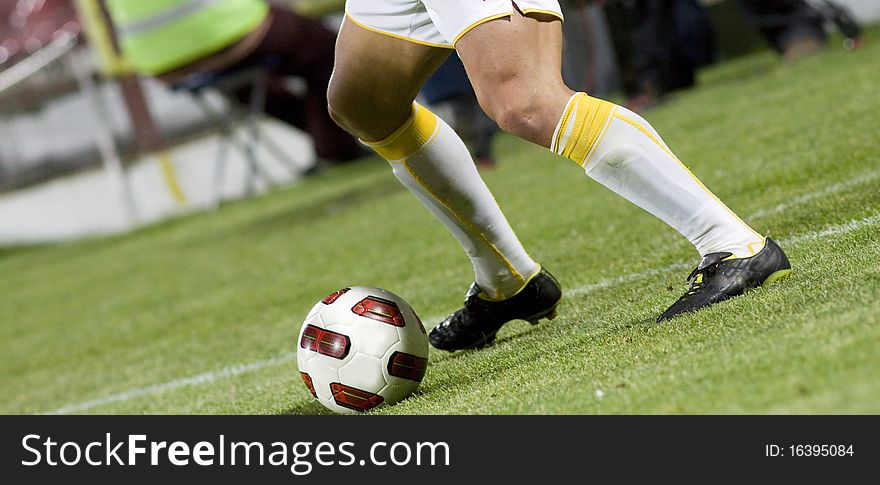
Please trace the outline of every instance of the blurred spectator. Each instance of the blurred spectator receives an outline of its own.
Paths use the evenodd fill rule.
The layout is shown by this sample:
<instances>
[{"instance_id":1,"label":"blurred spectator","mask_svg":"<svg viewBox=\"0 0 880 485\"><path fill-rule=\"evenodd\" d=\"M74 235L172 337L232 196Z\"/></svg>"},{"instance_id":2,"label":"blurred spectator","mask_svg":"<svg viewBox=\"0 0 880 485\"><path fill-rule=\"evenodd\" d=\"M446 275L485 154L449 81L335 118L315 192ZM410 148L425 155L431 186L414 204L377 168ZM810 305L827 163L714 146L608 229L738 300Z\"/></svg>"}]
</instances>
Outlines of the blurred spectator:
<instances>
[{"instance_id":1,"label":"blurred spectator","mask_svg":"<svg viewBox=\"0 0 880 485\"><path fill-rule=\"evenodd\" d=\"M826 37L823 25L825 20L822 13L803 0L739 0L750 19L776 50L788 60L793 60L817 52L825 46Z\"/></svg>"},{"instance_id":2,"label":"blurred spectator","mask_svg":"<svg viewBox=\"0 0 880 485\"><path fill-rule=\"evenodd\" d=\"M608 22L601 3L583 0L563 0L561 4L565 19L563 26L563 40L564 44L562 70L564 80L572 89L587 92L596 97L607 98L619 92L620 78L617 59Z\"/></svg>"},{"instance_id":3,"label":"blurred spectator","mask_svg":"<svg viewBox=\"0 0 880 485\"><path fill-rule=\"evenodd\" d=\"M175 0L155 4L141 0L106 0L120 46L127 59L139 73L154 76L168 83L178 82L191 75L207 73L220 74L259 65L270 66L266 108L268 114L305 131L313 138L317 155L322 162L341 162L360 157L364 152L355 139L336 125L327 112L326 93L334 61L335 34L316 21L305 18L282 6L269 5L263 0L220 0L213 2L198 2ZM286 82L286 77L296 77L305 81L304 93L291 89ZM236 94L239 101L246 102L251 90L244 90Z\"/></svg>"},{"instance_id":4,"label":"blurred spectator","mask_svg":"<svg viewBox=\"0 0 880 485\"><path fill-rule=\"evenodd\" d=\"M788 60L793 60L816 52L824 47L826 43L825 22L830 21L837 27L844 39L844 46L848 49L858 48L862 41L861 30L849 9L832 1L820 0L809 2L802 0L740 0L746 13L775 49Z\"/></svg>"},{"instance_id":5,"label":"blurred spectator","mask_svg":"<svg viewBox=\"0 0 880 485\"><path fill-rule=\"evenodd\" d=\"M622 73L623 86L628 108L638 111L650 106L662 95L694 85L696 69L712 62L714 49L711 23L703 7L695 0L623 0L618 2L608 2L606 9L613 30L617 31L613 35Z\"/></svg>"},{"instance_id":6,"label":"blurred spectator","mask_svg":"<svg viewBox=\"0 0 880 485\"><path fill-rule=\"evenodd\" d=\"M496 124L486 116L479 105L474 91L467 76L464 66L457 55L451 55L447 60L434 74L423 87L422 94L428 104L440 104L444 103L450 106L454 120L454 127L469 147L479 168L492 168L495 164L495 159L492 153L492 141L498 129Z\"/></svg>"},{"instance_id":7,"label":"blurred spectator","mask_svg":"<svg viewBox=\"0 0 880 485\"><path fill-rule=\"evenodd\" d=\"M638 111L650 106L665 94L694 85L697 68L712 63L714 50L712 26L707 12L697 0L598 0L593 3L603 5L610 24L621 71L623 88L628 108ZM827 20L833 21L843 33L848 48L858 47L860 40L860 30L846 9L824 0L816 0L816 6L803 0L738 0L746 17L785 59L792 60L817 52L827 44L824 25Z\"/></svg>"}]
</instances>

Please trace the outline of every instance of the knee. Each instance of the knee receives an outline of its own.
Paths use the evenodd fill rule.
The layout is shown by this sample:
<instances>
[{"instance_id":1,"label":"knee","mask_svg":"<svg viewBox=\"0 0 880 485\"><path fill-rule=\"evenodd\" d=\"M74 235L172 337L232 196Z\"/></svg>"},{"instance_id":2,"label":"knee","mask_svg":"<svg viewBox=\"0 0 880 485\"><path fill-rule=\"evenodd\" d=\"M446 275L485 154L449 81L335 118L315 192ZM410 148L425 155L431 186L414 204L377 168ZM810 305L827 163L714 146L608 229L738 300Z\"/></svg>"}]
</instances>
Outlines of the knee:
<instances>
[{"instance_id":1,"label":"knee","mask_svg":"<svg viewBox=\"0 0 880 485\"><path fill-rule=\"evenodd\" d=\"M351 107L351 103L346 101L346 95L344 90L331 80L328 87L327 100L327 110L332 120L338 125L350 133L356 136L354 120L356 117Z\"/></svg>"},{"instance_id":2,"label":"knee","mask_svg":"<svg viewBox=\"0 0 880 485\"><path fill-rule=\"evenodd\" d=\"M359 86L343 81L337 81L335 75L328 84L327 99L327 109L332 121L351 134L360 138L368 138L368 132L372 121L371 110L365 108L373 103L364 98L361 94L362 90Z\"/></svg>"},{"instance_id":3,"label":"knee","mask_svg":"<svg viewBox=\"0 0 880 485\"><path fill-rule=\"evenodd\" d=\"M327 96L328 104L327 108L330 116L338 125L353 135L363 140L381 140L391 134L405 122L412 110L412 100L400 99L395 99L391 96L383 97L375 97L362 94L362 90L335 83L331 80Z\"/></svg>"},{"instance_id":4,"label":"knee","mask_svg":"<svg viewBox=\"0 0 880 485\"><path fill-rule=\"evenodd\" d=\"M503 85L498 87L489 95L480 100L481 105L488 116L504 131L529 140L535 139L539 133L544 131L544 126L542 99L523 87L514 85Z\"/></svg>"},{"instance_id":5,"label":"knee","mask_svg":"<svg viewBox=\"0 0 880 485\"><path fill-rule=\"evenodd\" d=\"M335 104L332 100L328 98L327 109L331 119L340 127L352 135L356 135L355 131L352 125L348 122L346 116L345 118L344 112L336 108L337 104Z\"/></svg>"}]
</instances>

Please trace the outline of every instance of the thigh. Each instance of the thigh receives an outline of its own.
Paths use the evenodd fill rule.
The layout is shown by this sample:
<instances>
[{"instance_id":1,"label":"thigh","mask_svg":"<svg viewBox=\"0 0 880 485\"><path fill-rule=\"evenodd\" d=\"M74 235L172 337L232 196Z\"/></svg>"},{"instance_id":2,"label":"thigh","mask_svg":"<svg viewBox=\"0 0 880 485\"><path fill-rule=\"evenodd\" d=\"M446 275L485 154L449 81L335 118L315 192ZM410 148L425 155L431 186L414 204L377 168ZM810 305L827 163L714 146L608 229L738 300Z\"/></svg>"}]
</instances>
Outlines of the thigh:
<instances>
[{"instance_id":1,"label":"thigh","mask_svg":"<svg viewBox=\"0 0 880 485\"><path fill-rule=\"evenodd\" d=\"M502 85L514 79L519 86L525 83L546 92L564 86L561 75L562 53L562 35L561 22L558 18L547 15L525 15L515 12L508 17L493 20L477 26L465 34L455 45L479 97L487 98ZM539 91L532 94L540 95Z\"/></svg>"},{"instance_id":2,"label":"thigh","mask_svg":"<svg viewBox=\"0 0 880 485\"><path fill-rule=\"evenodd\" d=\"M553 129L561 113L573 92L564 83L561 72L562 58L562 32L560 19L550 14L515 12L509 16L482 23L465 33L456 44L456 49L461 57L480 103L488 114L500 123L499 117L514 110L519 115L530 117L541 129L541 133L526 138L539 143L544 143Z\"/></svg>"},{"instance_id":3,"label":"thigh","mask_svg":"<svg viewBox=\"0 0 880 485\"><path fill-rule=\"evenodd\" d=\"M329 88L330 107L334 117L350 131L366 141L377 141L385 138L402 125L411 113L411 104L427 79L448 56L452 50L414 42L376 31L354 22L348 16L343 23L336 45L335 65Z\"/></svg>"}]
</instances>

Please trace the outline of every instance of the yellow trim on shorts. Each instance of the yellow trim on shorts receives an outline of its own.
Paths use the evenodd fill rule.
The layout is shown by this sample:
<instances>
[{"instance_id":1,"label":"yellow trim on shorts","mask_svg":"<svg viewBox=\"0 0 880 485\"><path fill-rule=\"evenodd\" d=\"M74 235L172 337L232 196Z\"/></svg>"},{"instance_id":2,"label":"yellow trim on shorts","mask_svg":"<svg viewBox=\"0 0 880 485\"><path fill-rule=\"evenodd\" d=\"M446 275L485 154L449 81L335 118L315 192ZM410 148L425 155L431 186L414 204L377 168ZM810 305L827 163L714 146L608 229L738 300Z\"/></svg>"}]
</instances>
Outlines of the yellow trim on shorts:
<instances>
[{"instance_id":1,"label":"yellow trim on shorts","mask_svg":"<svg viewBox=\"0 0 880 485\"><path fill-rule=\"evenodd\" d=\"M368 26L354 19L347 10L345 13L345 18L349 20L359 27L371 32L377 33L383 35L425 46L430 47L448 49L454 49L454 47L450 45L432 43L415 39L398 34L392 33Z\"/></svg>"},{"instance_id":2,"label":"yellow trim on shorts","mask_svg":"<svg viewBox=\"0 0 880 485\"><path fill-rule=\"evenodd\" d=\"M564 22L564 18L563 15L556 11L532 8L528 9L522 10L522 14L527 15L531 13L547 14L558 18L559 20Z\"/></svg>"},{"instance_id":3,"label":"yellow trim on shorts","mask_svg":"<svg viewBox=\"0 0 880 485\"><path fill-rule=\"evenodd\" d=\"M455 38L452 43L453 48L458 41L466 34L473 29L482 24L490 21L505 17L511 16L514 12L508 12L506 13L498 14L488 17L479 20L473 23L460 32Z\"/></svg>"}]
</instances>

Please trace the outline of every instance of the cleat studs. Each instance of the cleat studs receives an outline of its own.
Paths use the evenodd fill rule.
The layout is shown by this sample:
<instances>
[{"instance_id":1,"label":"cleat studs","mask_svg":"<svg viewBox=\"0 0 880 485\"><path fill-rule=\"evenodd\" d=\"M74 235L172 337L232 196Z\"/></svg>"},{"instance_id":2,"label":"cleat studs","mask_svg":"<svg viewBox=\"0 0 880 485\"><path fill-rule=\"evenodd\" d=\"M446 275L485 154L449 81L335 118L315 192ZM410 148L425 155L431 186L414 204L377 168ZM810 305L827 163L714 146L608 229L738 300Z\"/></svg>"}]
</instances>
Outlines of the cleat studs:
<instances>
[{"instance_id":1,"label":"cleat studs","mask_svg":"<svg viewBox=\"0 0 880 485\"><path fill-rule=\"evenodd\" d=\"M533 325L539 324L542 319L553 320L558 316L558 310L555 306L553 309L544 314L540 316L529 319L524 320Z\"/></svg>"}]
</instances>

